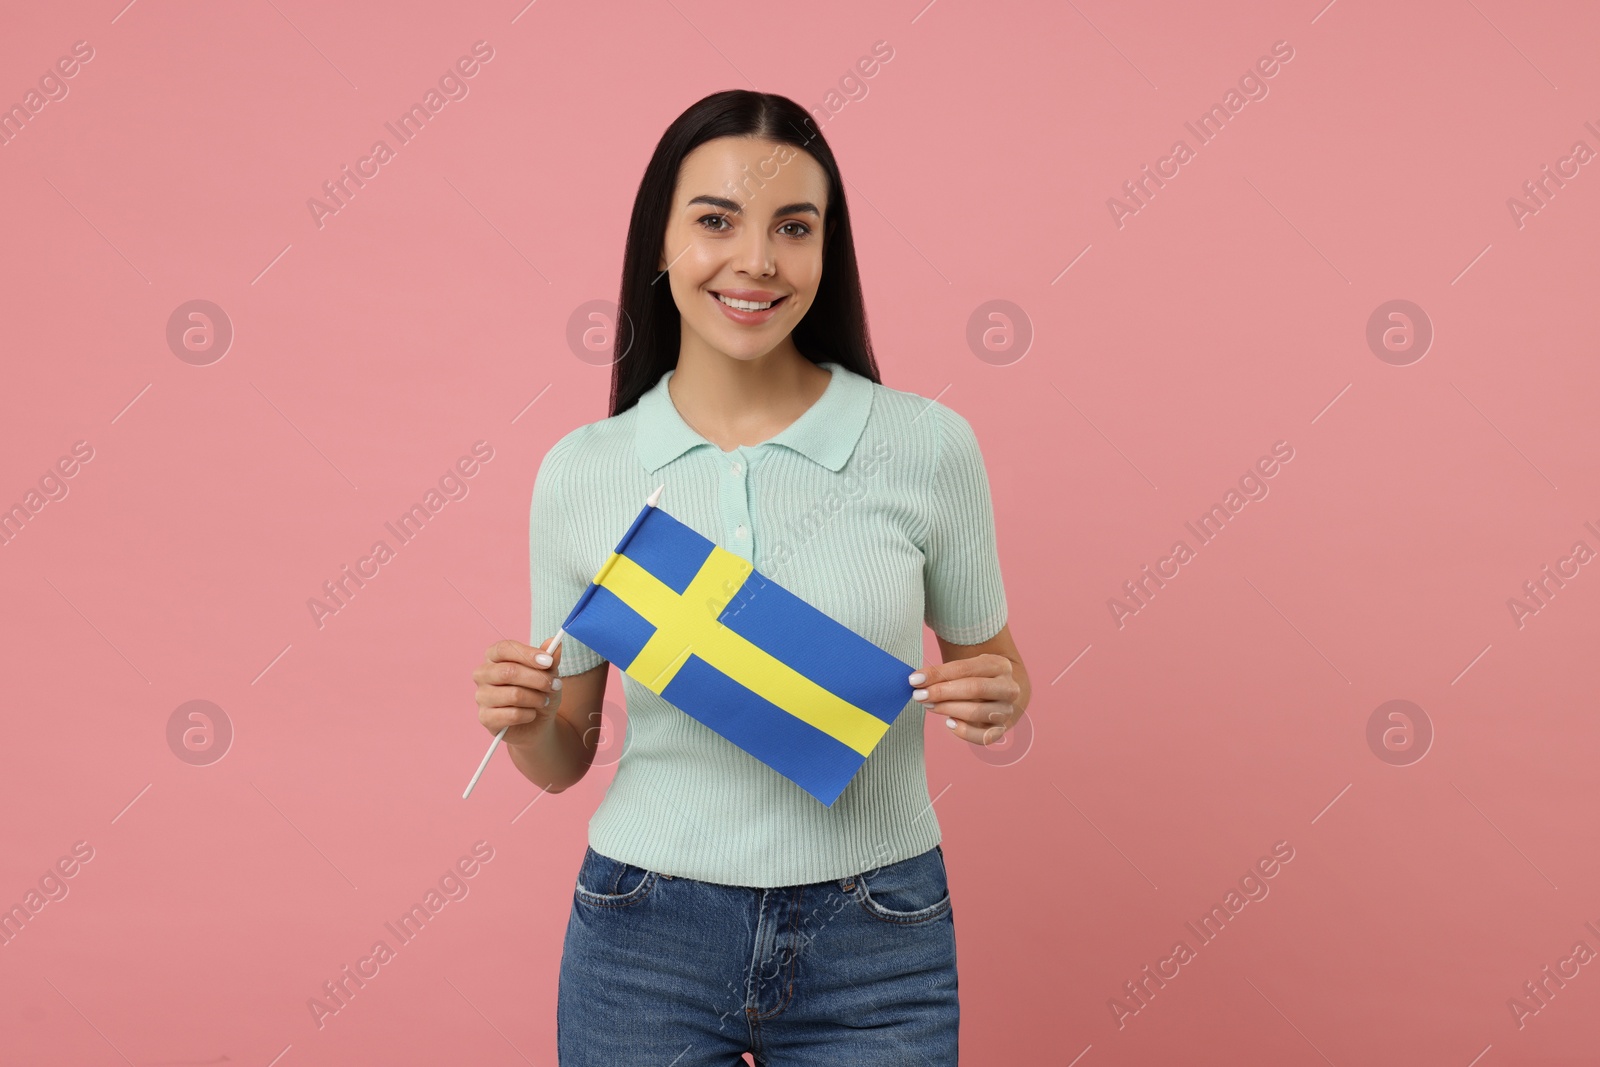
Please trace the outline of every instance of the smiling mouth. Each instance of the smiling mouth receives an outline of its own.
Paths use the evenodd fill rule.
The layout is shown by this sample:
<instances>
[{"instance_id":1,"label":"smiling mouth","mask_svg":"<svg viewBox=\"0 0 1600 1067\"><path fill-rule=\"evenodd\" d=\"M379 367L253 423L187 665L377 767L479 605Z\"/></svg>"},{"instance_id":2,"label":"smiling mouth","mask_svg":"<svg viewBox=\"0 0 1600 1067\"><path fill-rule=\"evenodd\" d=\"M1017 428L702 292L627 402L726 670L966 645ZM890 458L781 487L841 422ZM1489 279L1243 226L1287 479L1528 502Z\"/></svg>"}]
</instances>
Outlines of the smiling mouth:
<instances>
[{"instance_id":1,"label":"smiling mouth","mask_svg":"<svg viewBox=\"0 0 1600 1067\"><path fill-rule=\"evenodd\" d=\"M733 309L749 312L765 311L779 306L788 299L787 295L779 297L773 301L761 302L744 301L726 297L719 293L712 291L711 295L720 302Z\"/></svg>"}]
</instances>

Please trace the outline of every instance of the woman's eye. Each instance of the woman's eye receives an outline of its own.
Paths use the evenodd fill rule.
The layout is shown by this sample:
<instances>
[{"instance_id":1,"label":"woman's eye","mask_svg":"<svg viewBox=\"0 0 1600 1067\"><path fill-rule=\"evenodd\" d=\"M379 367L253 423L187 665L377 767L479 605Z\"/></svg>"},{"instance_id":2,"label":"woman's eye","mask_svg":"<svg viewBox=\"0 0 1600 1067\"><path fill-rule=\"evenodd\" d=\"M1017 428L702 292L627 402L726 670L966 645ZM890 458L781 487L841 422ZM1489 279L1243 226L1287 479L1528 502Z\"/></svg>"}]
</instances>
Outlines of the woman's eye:
<instances>
[{"instance_id":1,"label":"woman's eye","mask_svg":"<svg viewBox=\"0 0 1600 1067\"><path fill-rule=\"evenodd\" d=\"M731 228L731 223L726 215L716 214L709 214L700 218L696 221L701 227L709 232L725 232ZM813 232L807 224L797 221L791 221L783 224L779 228L779 232L787 232L787 236L796 237L809 236ZM795 228L798 232L789 231L791 227Z\"/></svg>"}]
</instances>

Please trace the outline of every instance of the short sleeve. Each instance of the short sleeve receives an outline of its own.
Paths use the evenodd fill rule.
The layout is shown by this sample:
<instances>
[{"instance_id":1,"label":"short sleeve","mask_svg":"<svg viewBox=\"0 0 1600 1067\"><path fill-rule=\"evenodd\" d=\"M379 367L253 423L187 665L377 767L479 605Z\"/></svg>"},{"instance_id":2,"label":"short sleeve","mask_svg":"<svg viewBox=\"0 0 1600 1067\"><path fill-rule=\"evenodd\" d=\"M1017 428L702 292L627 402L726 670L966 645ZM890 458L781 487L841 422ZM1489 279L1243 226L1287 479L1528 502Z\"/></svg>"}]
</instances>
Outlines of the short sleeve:
<instances>
[{"instance_id":1,"label":"short sleeve","mask_svg":"<svg viewBox=\"0 0 1600 1067\"><path fill-rule=\"evenodd\" d=\"M602 561L585 558L572 525L573 510L567 497L566 469L575 454L582 428L557 442L544 457L536 476L530 511L531 645L541 645L557 632L589 584ZM569 635L562 636L559 675L564 677L589 671L605 661L599 654Z\"/></svg>"},{"instance_id":2,"label":"short sleeve","mask_svg":"<svg viewBox=\"0 0 1600 1067\"><path fill-rule=\"evenodd\" d=\"M936 402L929 409L937 424L936 457L929 501L930 512L924 552L925 621L935 634L953 644L971 645L981 643L996 635L1007 622L1007 605L998 556L995 522L986 468L972 426L962 415Z\"/></svg>"}]
</instances>

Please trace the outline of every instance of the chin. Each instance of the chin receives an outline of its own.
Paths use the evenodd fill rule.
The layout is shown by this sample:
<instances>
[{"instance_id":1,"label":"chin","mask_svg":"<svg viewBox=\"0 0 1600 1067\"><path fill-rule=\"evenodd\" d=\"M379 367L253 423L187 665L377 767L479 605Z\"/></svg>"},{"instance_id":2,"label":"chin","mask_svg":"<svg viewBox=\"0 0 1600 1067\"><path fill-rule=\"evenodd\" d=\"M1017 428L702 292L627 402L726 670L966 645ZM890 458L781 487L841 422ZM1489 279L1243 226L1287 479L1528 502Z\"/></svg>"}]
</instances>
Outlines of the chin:
<instances>
[{"instance_id":1,"label":"chin","mask_svg":"<svg viewBox=\"0 0 1600 1067\"><path fill-rule=\"evenodd\" d=\"M736 351L723 350L731 358L743 362L751 362L757 360L770 353L776 345L761 348Z\"/></svg>"},{"instance_id":2,"label":"chin","mask_svg":"<svg viewBox=\"0 0 1600 1067\"><path fill-rule=\"evenodd\" d=\"M770 341L758 339L748 336L726 338L710 335L706 337L712 347L729 358L743 362L755 361L771 352L782 339L782 334Z\"/></svg>"}]
</instances>

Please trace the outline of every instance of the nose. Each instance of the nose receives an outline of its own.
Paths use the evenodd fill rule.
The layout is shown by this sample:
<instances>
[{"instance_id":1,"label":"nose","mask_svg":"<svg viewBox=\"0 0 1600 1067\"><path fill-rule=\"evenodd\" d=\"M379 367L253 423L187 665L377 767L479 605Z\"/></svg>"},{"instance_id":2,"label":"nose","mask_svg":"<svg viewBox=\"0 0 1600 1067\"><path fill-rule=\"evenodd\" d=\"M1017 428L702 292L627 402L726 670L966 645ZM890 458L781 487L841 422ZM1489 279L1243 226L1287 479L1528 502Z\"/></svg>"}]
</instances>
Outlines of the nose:
<instances>
[{"instance_id":1,"label":"nose","mask_svg":"<svg viewBox=\"0 0 1600 1067\"><path fill-rule=\"evenodd\" d=\"M767 233L759 229L752 227L747 230L736 253L734 266L742 272L755 277L763 277L774 273L774 267L772 243Z\"/></svg>"}]
</instances>

